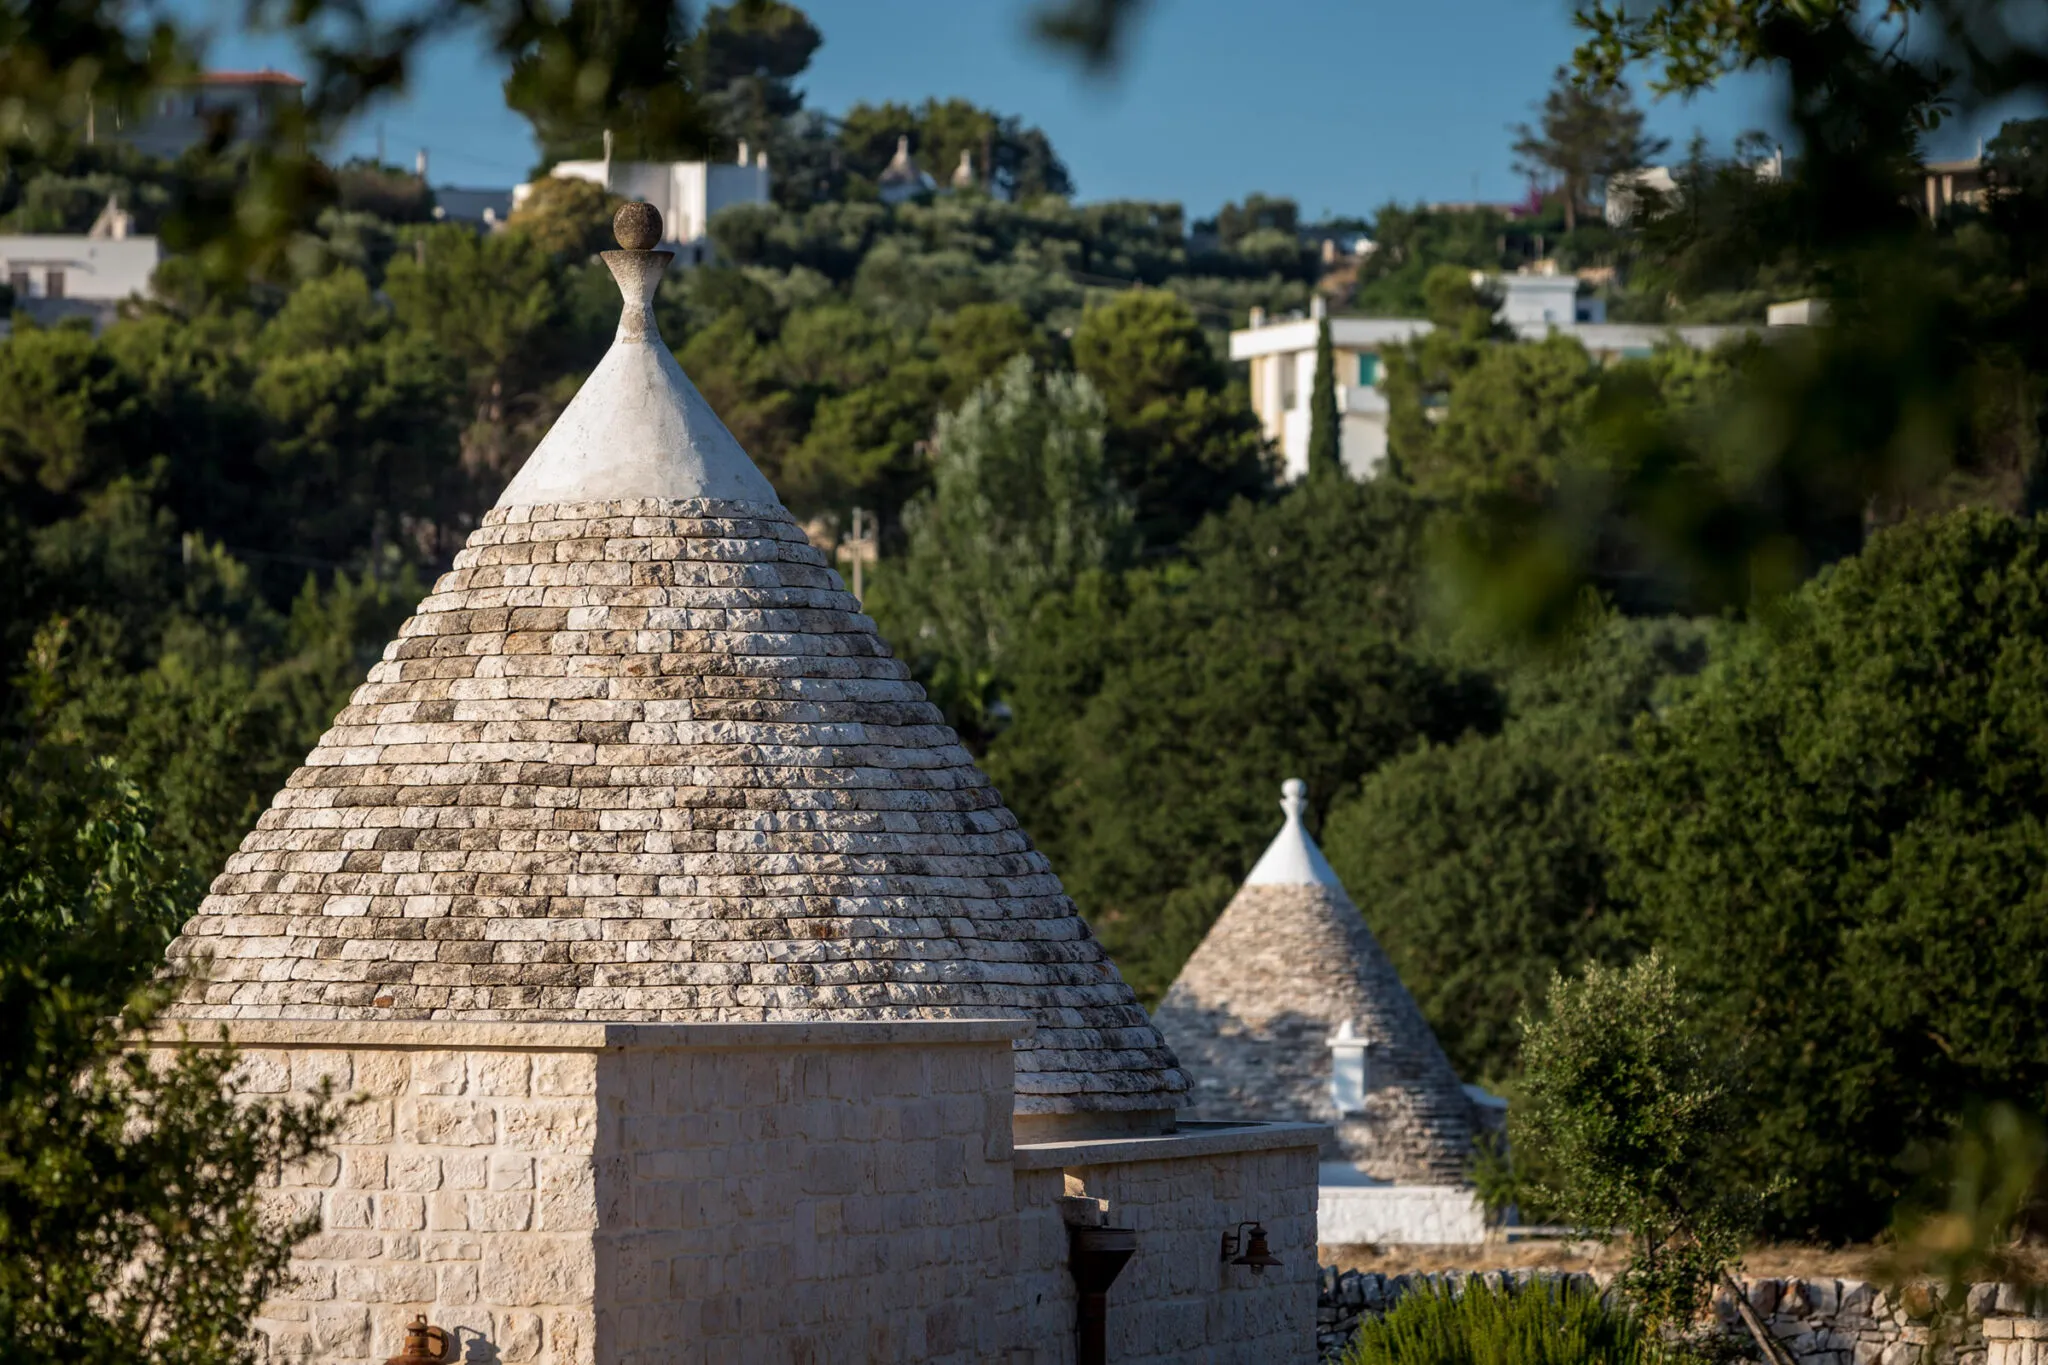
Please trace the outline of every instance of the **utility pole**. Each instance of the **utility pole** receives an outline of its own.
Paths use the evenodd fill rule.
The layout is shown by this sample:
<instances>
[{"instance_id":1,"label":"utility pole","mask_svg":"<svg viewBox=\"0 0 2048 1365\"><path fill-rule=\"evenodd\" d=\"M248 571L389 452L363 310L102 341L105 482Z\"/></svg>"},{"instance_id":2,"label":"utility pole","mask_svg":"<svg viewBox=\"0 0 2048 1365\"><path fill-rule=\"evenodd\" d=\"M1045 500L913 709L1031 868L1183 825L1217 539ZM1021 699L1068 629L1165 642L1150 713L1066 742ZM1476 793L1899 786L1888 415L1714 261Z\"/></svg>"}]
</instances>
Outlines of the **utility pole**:
<instances>
[{"instance_id":1,"label":"utility pole","mask_svg":"<svg viewBox=\"0 0 2048 1365\"><path fill-rule=\"evenodd\" d=\"M855 507L852 512L852 527L849 541L852 563L852 594L864 603L864 562L877 553L878 539L878 526L875 514L863 508Z\"/></svg>"}]
</instances>

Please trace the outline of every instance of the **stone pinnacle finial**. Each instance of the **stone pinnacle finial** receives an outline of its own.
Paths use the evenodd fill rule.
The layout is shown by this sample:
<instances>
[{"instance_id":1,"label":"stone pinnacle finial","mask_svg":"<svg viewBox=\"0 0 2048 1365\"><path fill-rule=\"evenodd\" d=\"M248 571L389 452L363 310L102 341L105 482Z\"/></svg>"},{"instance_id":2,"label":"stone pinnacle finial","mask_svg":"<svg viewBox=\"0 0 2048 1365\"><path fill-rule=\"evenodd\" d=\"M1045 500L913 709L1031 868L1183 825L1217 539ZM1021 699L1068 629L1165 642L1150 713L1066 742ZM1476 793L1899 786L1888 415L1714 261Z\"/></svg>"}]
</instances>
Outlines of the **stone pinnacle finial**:
<instances>
[{"instance_id":1,"label":"stone pinnacle finial","mask_svg":"<svg viewBox=\"0 0 2048 1365\"><path fill-rule=\"evenodd\" d=\"M644 251L653 249L661 239L663 223L660 212L653 205L643 202L631 202L624 205L616 212L613 225L615 237L621 248L631 251Z\"/></svg>"},{"instance_id":2,"label":"stone pinnacle finial","mask_svg":"<svg viewBox=\"0 0 2048 1365\"><path fill-rule=\"evenodd\" d=\"M1302 779L1290 778L1283 783L1281 805L1289 822L1298 822L1304 817L1307 807L1307 785Z\"/></svg>"}]
</instances>

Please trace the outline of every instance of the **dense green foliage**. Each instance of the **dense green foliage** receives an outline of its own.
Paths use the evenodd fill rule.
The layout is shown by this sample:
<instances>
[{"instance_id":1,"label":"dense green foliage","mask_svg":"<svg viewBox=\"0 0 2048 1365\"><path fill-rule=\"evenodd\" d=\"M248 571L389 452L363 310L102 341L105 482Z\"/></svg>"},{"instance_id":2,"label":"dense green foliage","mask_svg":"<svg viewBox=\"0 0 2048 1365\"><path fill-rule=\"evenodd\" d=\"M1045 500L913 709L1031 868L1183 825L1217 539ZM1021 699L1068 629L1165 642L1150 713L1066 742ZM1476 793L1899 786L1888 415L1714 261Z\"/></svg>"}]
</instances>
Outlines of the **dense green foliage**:
<instances>
[{"instance_id":1,"label":"dense green foliage","mask_svg":"<svg viewBox=\"0 0 2048 1365\"><path fill-rule=\"evenodd\" d=\"M1607 856L1600 826L1598 771L1603 760L1624 748L1631 725L1677 679L1705 661L1705 634L1699 627L1677 620L1613 621L1586 632L1565 655L1499 665L1512 713L1500 732L1469 734L1448 745L1427 745L1394 759L1365 778L1356 796L1331 806L1321 837L1327 854L1463 1077L1499 1084L1517 1071L1518 1016L1542 1000L1554 973L1574 971L1588 960L1616 961L1633 946L1631 932L1607 887Z\"/></svg>"},{"instance_id":2,"label":"dense green foliage","mask_svg":"<svg viewBox=\"0 0 2048 1365\"><path fill-rule=\"evenodd\" d=\"M952 413L941 416L934 438L933 488L905 509L910 551L884 582L893 589L871 608L907 654L928 654L932 689L980 735L990 731L1001 669L1011 662L1033 605L1045 594L1070 588L1082 575L1118 566L1130 551L1130 507L1104 461L1105 411L1101 397L1084 375L1043 374L1023 355Z\"/></svg>"},{"instance_id":3,"label":"dense green foliage","mask_svg":"<svg viewBox=\"0 0 2048 1365\"><path fill-rule=\"evenodd\" d=\"M1704 1308L1712 1288L1753 1228L1757 1208L1751 1190L1726 1157L1742 1117L1737 1058L1725 1035L1699 1028L1699 1002L1684 991L1671 968L1653 954L1624 969L1590 964L1579 978L1555 977L1543 1018L1526 1017L1518 1103L1510 1112L1510 1138L1529 1163L1544 1173L1543 1201L1566 1222L1601 1235L1626 1237L1630 1262L1616 1285L1652 1321L1682 1329Z\"/></svg>"},{"instance_id":4,"label":"dense green foliage","mask_svg":"<svg viewBox=\"0 0 2048 1365\"><path fill-rule=\"evenodd\" d=\"M1605 1303L1597 1289L1579 1283L1537 1284L1505 1288L1475 1277L1452 1292L1409 1292L1385 1315L1365 1321L1351 1344L1338 1359L1340 1365L1656 1365L1672 1357L1657 1334L1634 1315Z\"/></svg>"},{"instance_id":5,"label":"dense green foliage","mask_svg":"<svg viewBox=\"0 0 2048 1365\"><path fill-rule=\"evenodd\" d=\"M246 1325L259 1305L285 1284L291 1247L312 1228L259 1215L257 1186L280 1165L306 1157L331 1133L336 1117L316 1096L276 1102L237 1095L233 1053L219 1047L187 1047L167 1066L154 1066L128 1031L146 1022L159 996L152 982L164 945L197 901L197 888L157 839L146 805L109 767L14 774L0 803L0 1119L0 1355L32 1365L113 1359L156 1365L229 1365L246 1359Z\"/></svg>"},{"instance_id":6,"label":"dense green foliage","mask_svg":"<svg viewBox=\"0 0 2048 1365\"><path fill-rule=\"evenodd\" d=\"M1691 700L1639 728L1633 759L1613 770L1605 832L1619 892L1640 906L1640 924L1704 1001L1706 1028L1750 1035L1759 1054L1757 1114L1742 1147L1754 1166L1789 1175L1775 1214L1785 1231L1842 1237L1874 1233L1902 1189L1897 1158L1910 1142L1942 1137L1970 1097L2036 1103L2048 1076L2040 1018L2048 1006L2048 917L2041 900L2048 881L2048 726L2042 681L2048 674L2048 526L1970 512L1890 530L1819 579L1713 668Z\"/></svg>"}]
</instances>

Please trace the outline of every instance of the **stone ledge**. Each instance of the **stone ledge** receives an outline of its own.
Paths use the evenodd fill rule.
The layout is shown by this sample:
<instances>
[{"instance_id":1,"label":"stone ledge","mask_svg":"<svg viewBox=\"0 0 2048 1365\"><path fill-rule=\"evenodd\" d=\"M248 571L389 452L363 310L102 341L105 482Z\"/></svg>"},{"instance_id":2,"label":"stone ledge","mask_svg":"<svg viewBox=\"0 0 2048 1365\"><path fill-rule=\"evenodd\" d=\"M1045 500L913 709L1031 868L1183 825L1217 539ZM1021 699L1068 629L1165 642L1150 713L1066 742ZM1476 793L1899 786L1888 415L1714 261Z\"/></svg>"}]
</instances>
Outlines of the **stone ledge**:
<instances>
[{"instance_id":1,"label":"stone ledge","mask_svg":"<svg viewBox=\"0 0 2048 1365\"><path fill-rule=\"evenodd\" d=\"M917 1020L657 1023L291 1019L177 1020L160 1023L148 1032L150 1042L170 1046L214 1046L224 1030L231 1044L244 1048L357 1048L459 1050L606 1051L645 1050L723 1050L753 1048L850 1048L904 1045L935 1046L1010 1043L1030 1038L1036 1026L1023 1019L961 1019Z\"/></svg>"},{"instance_id":2,"label":"stone ledge","mask_svg":"<svg viewBox=\"0 0 2048 1365\"><path fill-rule=\"evenodd\" d=\"M1013 1166L1019 1170L1038 1170L1186 1159L1297 1148L1319 1148L1328 1132L1327 1125L1295 1122L1251 1123L1188 1122L1174 1134L1022 1144L1014 1148Z\"/></svg>"}]
</instances>

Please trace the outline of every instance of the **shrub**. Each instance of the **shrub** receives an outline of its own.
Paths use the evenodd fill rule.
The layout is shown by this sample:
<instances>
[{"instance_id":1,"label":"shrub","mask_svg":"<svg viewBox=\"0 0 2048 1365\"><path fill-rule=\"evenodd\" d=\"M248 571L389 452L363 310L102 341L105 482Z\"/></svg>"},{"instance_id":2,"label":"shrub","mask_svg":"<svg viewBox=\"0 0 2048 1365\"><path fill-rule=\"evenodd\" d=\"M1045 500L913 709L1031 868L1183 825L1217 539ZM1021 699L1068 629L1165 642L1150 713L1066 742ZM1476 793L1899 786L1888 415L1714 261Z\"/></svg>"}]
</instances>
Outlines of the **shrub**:
<instances>
[{"instance_id":1,"label":"shrub","mask_svg":"<svg viewBox=\"0 0 2048 1365\"><path fill-rule=\"evenodd\" d=\"M1674 1358L1653 1331L1637 1316L1604 1302L1597 1292L1579 1283L1564 1282L1505 1289L1474 1281L1457 1293L1429 1292L1407 1294L1384 1317L1364 1323L1338 1365L1659 1365Z\"/></svg>"}]
</instances>

